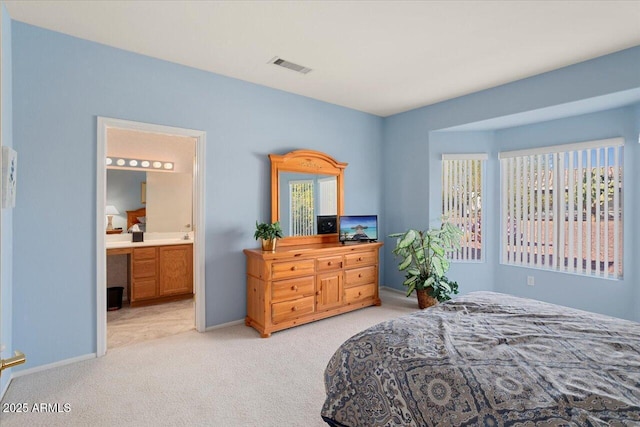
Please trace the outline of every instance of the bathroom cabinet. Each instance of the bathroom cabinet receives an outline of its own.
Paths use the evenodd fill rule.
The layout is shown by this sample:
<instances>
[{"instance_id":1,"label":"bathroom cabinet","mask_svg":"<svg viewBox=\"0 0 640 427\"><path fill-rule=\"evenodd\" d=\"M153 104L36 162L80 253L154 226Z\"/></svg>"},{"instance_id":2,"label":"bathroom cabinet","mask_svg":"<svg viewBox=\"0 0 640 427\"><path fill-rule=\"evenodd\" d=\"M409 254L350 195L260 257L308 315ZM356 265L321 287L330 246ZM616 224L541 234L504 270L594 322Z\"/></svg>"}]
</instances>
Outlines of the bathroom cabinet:
<instances>
[{"instance_id":1,"label":"bathroom cabinet","mask_svg":"<svg viewBox=\"0 0 640 427\"><path fill-rule=\"evenodd\" d=\"M128 254L128 267L129 275L128 297L131 307L135 307L191 298L193 294L193 244L179 244L175 245L165 245L107 249L107 255Z\"/></svg>"}]
</instances>

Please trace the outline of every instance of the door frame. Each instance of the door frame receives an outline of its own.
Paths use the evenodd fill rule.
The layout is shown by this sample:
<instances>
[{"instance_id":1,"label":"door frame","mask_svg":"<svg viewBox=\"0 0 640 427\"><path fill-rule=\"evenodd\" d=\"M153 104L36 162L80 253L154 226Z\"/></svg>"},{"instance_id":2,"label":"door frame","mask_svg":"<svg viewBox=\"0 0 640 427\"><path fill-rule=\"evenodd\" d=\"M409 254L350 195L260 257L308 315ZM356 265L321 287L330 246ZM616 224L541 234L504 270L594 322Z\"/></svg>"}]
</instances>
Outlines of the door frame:
<instances>
[{"instance_id":1,"label":"door frame","mask_svg":"<svg viewBox=\"0 0 640 427\"><path fill-rule=\"evenodd\" d=\"M205 279L205 247L204 218L205 196L205 155L206 133L203 131L97 116L96 211L96 312L97 316L96 353L97 357L105 356L107 347L106 272L106 235L102 226L105 220L106 194L106 157L107 129L113 128L181 136L192 137L196 139L193 185L194 276L195 300L195 324L197 332L204 332L206 328Z\"/></svg>"}]
</instances>

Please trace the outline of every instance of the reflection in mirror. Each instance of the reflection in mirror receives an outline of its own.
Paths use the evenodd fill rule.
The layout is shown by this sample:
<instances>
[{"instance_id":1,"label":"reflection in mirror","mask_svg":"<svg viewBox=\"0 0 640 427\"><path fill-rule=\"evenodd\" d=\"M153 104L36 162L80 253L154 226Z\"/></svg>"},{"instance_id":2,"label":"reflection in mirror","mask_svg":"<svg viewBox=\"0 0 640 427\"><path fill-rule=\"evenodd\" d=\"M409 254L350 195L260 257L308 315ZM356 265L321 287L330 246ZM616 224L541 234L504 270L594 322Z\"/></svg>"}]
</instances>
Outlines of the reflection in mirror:
<instances>
[{"instance_id":1,"label":"reflection in mirror","mask_svg":"<svg viewBox=\"0 0 640 427\"><path fill-rule=\"evenodd\" d=\"M282 228L285 236L309 236L322 233L318 228L318 216L337 216L337 176L288 172L279 172L279 187L280 209L279 216Z\"/></svg>"},{"instance_id":2,"label":"reflection in mirror","mask_svg":"<svg viewBox=\"0 0 640 427\"><path fill-rule=\"evenodd\" d=\"M191 174L181 173L141 172L126 170L112 170L107 167L106 198L106 204L116 207L121 214L113 216L113 227L127 233L130 227L127 221L127 211L132 211L146 206L146 217L137 221L145 223L145 232L184 232L191 231L192 217L192 178ZM141 182L146 182L145 205L141 199Z\"/></svg>"}]
</instances>

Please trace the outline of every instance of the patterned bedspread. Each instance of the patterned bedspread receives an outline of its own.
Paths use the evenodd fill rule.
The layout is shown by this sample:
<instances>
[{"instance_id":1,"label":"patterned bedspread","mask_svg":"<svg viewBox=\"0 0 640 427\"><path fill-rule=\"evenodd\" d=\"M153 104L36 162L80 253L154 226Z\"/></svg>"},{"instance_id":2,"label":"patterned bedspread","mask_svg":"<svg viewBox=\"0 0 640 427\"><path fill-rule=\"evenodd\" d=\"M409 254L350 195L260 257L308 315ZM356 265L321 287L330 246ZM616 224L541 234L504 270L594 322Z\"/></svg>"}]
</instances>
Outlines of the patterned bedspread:
<instances>
[{"instance_id":1,"label":"patterned bedspread","mask_svg":"<svg viewBox=\"0 0 640 427\"><path fill-rule=\"evenodd\" d=\"M376 325L347 340L334 354L325 371L326 400L322 410L322 418L332 426L572 426L640 426L640 324L518 297L489 292L475 292L431 308Z\"/></svg>"}]
</instances>

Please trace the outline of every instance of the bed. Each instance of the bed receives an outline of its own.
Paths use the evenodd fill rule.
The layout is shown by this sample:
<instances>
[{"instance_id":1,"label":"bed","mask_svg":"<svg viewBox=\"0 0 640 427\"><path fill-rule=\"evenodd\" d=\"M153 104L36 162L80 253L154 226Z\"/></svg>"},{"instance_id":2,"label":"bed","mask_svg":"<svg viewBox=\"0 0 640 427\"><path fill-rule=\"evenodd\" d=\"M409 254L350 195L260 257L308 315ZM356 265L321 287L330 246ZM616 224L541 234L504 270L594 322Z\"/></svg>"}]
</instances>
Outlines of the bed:
<instances>
[{"instance_id":1,"label":"bed","mask_svg":"<svg viewBox=\"0 0 640 427\"><path fill-rule=\"evenodd\" d=\"M143 207L136 210L130 210L126 211L127 213L127 232L131 232L133 225L137 224L139 231L146 231L146 208Z\"/></svg>"},{"instance_id":2,"label":"bed","mask_svg":"<svg viewBox=\"0 0 640 427\"><path fill-rule=\"evenodd\" d=\"M474 292L431 308L376 325L350 338L333 355L325 371L326 398L321 414L325 422L333 427L414 426L640 426L640 324L633 322L517 297L490 292Z\"/></svg>"}]
</instances>

